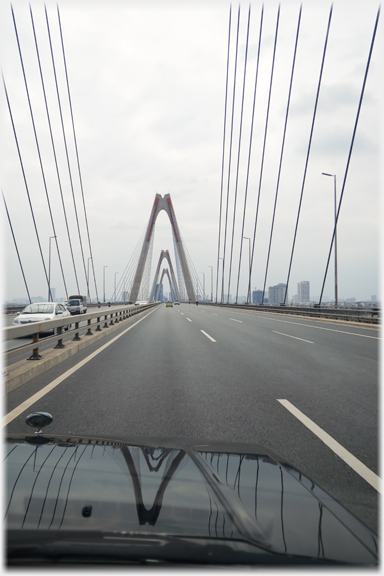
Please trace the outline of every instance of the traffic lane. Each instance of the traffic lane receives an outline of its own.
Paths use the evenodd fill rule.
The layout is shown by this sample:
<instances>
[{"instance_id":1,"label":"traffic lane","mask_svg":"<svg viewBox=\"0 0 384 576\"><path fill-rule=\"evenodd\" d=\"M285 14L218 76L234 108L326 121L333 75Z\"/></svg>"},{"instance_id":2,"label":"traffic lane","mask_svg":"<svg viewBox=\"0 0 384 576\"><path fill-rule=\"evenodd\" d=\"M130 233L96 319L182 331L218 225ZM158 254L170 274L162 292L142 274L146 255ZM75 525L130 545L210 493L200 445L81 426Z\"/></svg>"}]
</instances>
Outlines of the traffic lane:
<instances>
[{"instance_id":1,"label":"traffic lane","mask_svg":"<svg viewBox=\"0 0 384 576\"><path fill-rule=\"evenodd\" d=\"M210 317L218 321L227 319L228 321L268 327L272 330L279 332L287 337L293 337L308 340L316 345L320 344L332 348L338 348L340 352L350 353L363 358L369 358L377 362L380 339L380 333L374 329L355 327L347 327L326 323L310 325L299 321L277 318L266 314L254 313L250 312L246 313L225 310L221 313L210 313Z\"/></svg>"},{"instance_id":2,"label":"traffic lane","mask_svg":"<svg viewBox=\"0 0 384 576\"><path fill-rule=\"evenodd\" d=\"M302 342L273 340L273 332L264 328L248 333L244 324L228 323L229 318L211 319L205 324L206 317L191 310L188 315L198 326L202 327L217 339L217 344L225 345L227 352L226 357L244 369L247 358L252 353L258 368L254 378L255 386L250 392L250 397L257 393L260 402L266 407L267 388L274 391L272 397L288 399L374 472L378 473L377 383L364 393L365 406L361 405L361 383L357 382L357 390L349 386L348 376L341 370L336 379L332 369L337 368L340 361L337 357L334 367L324 369L320 363L318 371L315 357L304 352L309 345ZM286 457L292 464L319 483L323 488L332 493L348 508L376 531L378 495L374 489L289 413L282 407L282 417L286 425L287 437L282 443L280 437L274 436L274 447L266 436L259 440ZM322 450L311 453L312 448L302 441L302 436L312 435L314 446L322 445ZM234 334L239 345L232 355ZM349 367L350 359L344 358L344 369ZM268 370L270 365L274 366L272 375ZM248 346L249 352L241 356ZM325 359L329 358L327 349Z\"/></svg>"},{"instance_id":3,"label":"traffic lane","mask_svg":"<svg viewBox=\"0 0 384 576\"><path fill-rule=\"evenodd\" d=\"M270 379L268 357L264 367L255 354L248 361L234 362L225 345L211 342L201 333L199 328L173 309L158 308L148 317L35 404L7 426L9 431L27 432L24 420L26 414L35 410L51 412L55 418L48 433L121 436L130 435L145 435L186 437L245 442L255 442L271 448L341 501L364 522L376 531L377 513L377 495L375 491L280 405Z\"/></svg>"},{"instance_id":4,"label":"traffic lane","mask_svg":"<svg viewBox=\"0 0 384 576\"><path fill-rule=\"evenodd\" d=\"M337 345L322 334L321 342L314 344L275 333L269 324L257 318L251 322L233 322L227 315L211 316L190 310L189 317L227 349L228 357L233 357L233 361L239 364L254 358L258 366L258 372L263 369L268 386L273 386L277 398L287 398L283 394L289 389L289 400L298 407L365 464L376 473L378 468L377 449L378 441L378 376L377 341L364 339L362 349L369 347L377 352L355 354L355 348ZM355 436L350 432L356 429L360 431Z\"/></svg>"},{"instance_id":5,"label":"traffic lane","mask_svg":"<svg viewBox=\"0 0 384 576\"><path fill-rule=\"evenodd\" d=\"M133 326L148 314L148 310L133 316L119 323L115 330L105 335L101 339L94 342L65 360L19 387L9 392L6 396L5 400L7 413L15 408L60 376L87 358L93 353L98 350L128 328ZM82 340L85 337L81 336Z\"/></svg>"},{"instance_id":6,"label":"traffic lane","mask_svg":"<svg viewBox=\"0 0 384 576\"><path fill-rule=\"evenodd\" d=\"M353 323L345 321L334 321L330 319L327 320L323 319L304 316L300 317L288 314L267 312L255 310L256 311L241 309L206 306L206 308L211 309L211 313L221 313L230 315L233 314L241 316L247 316L251 318L256 317L263 317L280 321L292 322L303 325L309 326L315 328L320 327L326 329L342 330L344 332L357 332L369 336L380 337L380 326L372 324L370 325L366 325L359 323Z\"/></svg>"}]
</instances>

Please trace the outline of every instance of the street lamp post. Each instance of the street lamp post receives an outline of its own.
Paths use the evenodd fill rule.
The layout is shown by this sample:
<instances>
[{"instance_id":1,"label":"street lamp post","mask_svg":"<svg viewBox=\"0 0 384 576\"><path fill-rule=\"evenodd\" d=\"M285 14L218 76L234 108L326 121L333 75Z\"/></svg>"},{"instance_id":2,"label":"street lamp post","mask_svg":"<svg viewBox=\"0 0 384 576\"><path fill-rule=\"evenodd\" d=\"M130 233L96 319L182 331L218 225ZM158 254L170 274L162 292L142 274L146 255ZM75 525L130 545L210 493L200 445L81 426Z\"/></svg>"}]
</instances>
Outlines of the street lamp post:
<instances>
[{"instance_id":1,"label":"street lamp post","mask_svg":"<svg viewBox=\"0 0 384 576\"><path fill-rule=\"evenodd\" d=\"M222 274L224 275L224 258L222 257L218 257L219 261L220 259L223 260L223 270ZM221 303L223 303L223 290L222 288Z\"/></svg>"},{"instance_id":2,"label":"street lamp post","mask_svg":"<svg viewBox=\"0 0 384 576\"><path fill-rule=\"evenodd\" d=\"M205 274L206 273L202 272L203 278L203 301L205 301Z\"/></svg>"},{"instance_id":3,"label":"street lamp post","mask_svg":"<svg viewBox=\"0 0 384 576\"><path fill-rule=\"evenodd\" d=\"M211 305L213 302L213 268L212 266L208 266L210 269L211 267Z\"/></svg>"},{"instance_id":4,"label":"street lamp post","mask_svg":"<svg viewBox=\"0 0 384 576\"><path fill-rule=\"evenodd\" d=\"M51 239L53 238L57 238L57 236L51 236L53 237L49 237L49 263L48 282L48 302L52 301L51 300L51 289L50 285L51 277L50 272L51 274Z\"/></svg>"},{"instance_id":5,"label":"street lamp post","mask_svg":"<svg viewBox=\"0 0 384 576\"><path fill-rule=\"evenodd\" d=\"M103 300L105 304L105 268L109 266L104 266L103 269Z\"/></svg>"},{"instance_id":6,"label":"street lamp post","mask_svg":"<svg viewBox=\"0 0 384 576\"><path fill-rule=\"evenodd\" d=\"M119 272L115 272L114 277L114 289L115 303L116 301L116 276L118 273Z\"/></svg>"},{"instance_id":7,"label":"street lamp post","mask_svg":"<svg viewBox=\"0 0 384 576\"><path fill-rule=\"evenodd\" d=\"M88 291L87 296L88 301L90 301L90 297L89 282L89 260L93 258L94 257L88 257L87 266L87 287Z\"/></svg>"},{"instance_id":8,"label":"street lamp post","mask_svg":"<svg viewBox=\"0 0 384 576\"><path fill-rule=\"evenodd\" d=\"M337 309L338 305L338 287L337 264L337 215L336 192L336 175L326 173L322 173L322 175L324 175L329 176L334 178L334 205L335 227L334 241L335 255L335 306Z\"/></svg>"},{"instance_id":9,"label":"street lamp post","mask_svg":"<svg viewBox=\"0 0 384 576\"><path fill-rule=\"evenodd\" d=\"M249 273L251 269L251 250L250 245L251 239L248 237L244 237L243 235L243 239L248 239L249 243ZM249 303L250 305L250 288L248 291L247 300L247 304Z\"/></svg>"}]
</instances>

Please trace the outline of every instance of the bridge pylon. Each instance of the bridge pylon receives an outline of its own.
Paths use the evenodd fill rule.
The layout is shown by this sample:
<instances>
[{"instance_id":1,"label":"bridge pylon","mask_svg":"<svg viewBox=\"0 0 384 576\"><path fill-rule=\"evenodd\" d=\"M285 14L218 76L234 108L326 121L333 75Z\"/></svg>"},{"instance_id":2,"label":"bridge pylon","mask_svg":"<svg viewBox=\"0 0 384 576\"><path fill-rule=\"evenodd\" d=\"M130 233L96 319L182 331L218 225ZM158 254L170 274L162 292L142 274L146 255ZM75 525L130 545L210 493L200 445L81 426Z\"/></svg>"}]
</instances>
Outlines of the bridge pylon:
<instances>
[{"instance_id":1,"label":"bridge pylon","mask_svg":"<svg viewBox=\"0 0 384 576\"><path fill-rule=\"evenodd\" d=\"M161 264L164 258L168 261L170 272L170 284L172 292L175 294L175 300L180 301L180 294L179 289L174 272L169 252L168 250L162 250L159 259L151 291L149 301L156 301L158 294L156 290L156 286L158 282ZM159 285L162 283L160 281Z\"/></svg>"},{"instance_id":2,"label":"bridge pylon","mask_svg":"<svg viewBox=\"0 0 384 576\"><path fill-rule=\"evenodd\" d=\"M183 276L188 298L192 302L196 302L196 296L186 256L171 199L170 194L166 194L163 198L160 194L156 194L148 224L141 251L129 298L132 303L137 300L141 284L147 258L150 244L154 231L155 222L159 213L163 210L167 213L171 224L173 236Z\"/></svg>"}]
</instances>

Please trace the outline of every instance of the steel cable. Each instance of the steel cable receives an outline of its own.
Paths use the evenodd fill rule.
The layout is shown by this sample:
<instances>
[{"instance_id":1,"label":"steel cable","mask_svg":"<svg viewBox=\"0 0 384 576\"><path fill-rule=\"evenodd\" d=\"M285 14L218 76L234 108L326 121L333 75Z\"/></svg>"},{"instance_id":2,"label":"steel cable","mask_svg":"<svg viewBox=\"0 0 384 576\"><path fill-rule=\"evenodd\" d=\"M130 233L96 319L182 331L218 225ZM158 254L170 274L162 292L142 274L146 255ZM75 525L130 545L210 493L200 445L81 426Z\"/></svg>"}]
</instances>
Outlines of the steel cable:
<instances>
[{"instance_id":1,"label":"steel cable","mask_svg":"<svg viewBox=\"0 0 384 576\"><path fill-rule=\"evenodd\" d=\"M233 218L232 233L231 244L230 263L228 285L228 302L229 300L231 277L232 264L233 250L233 246L235 226L236 209L237 199L238 184L239 168L240 158L241 144L242 130L243 118L244 100L245 90L246 76L247 62L248 50L249 30L251 10L251 6L249 6L248 19L247 29L246 46L245 53L244 72L243 85L242 98L240 119L239 140L238 149L237 164L236 175L235 190L234 205Z\"/></svg>"},{"instance_id":2,"label":"steel cable","mask_svg":"<svg viewBox=\"0 0 384 576\"><path fill-rule=\"evenodd\" d=\"M65 206L60 176L57 159L56 151L53 136L51 123L49 111L46 97L45 86L42 71L38 46L35 30L32 10L30 6L30 11L36 49L39 66L40 74L42 85L49 128L51 141L59 187L63 210L71 256L74 270L75 277L78 293L80 292L76 268L74 258L72 245L70 235L68 221Z\"/></svg>"},{"instance_id":3,"label":"steel cable","mask_svg":"<svg viewBox=\"0 0 384 576\"><path fill-rule=\"evenodd\" d=\"M347 177L348 173L351 156L355 138L359 117L363 98L364 94L367 77L377 29L380 13L380 7L377 14L372 40L370 50L367 63L362 89L358 106L358 109L348 157L344 178L335 222L326 268L322 287L319 302L319 306L321 303L324 289L333 245L342 201Z\"/></svg>"},{"instance_id":4,"label":"steel cable","mask_svg":"<svg viewBox=\"0 0 384 576\"><path fill-rule=\"evenodd\" d=\"M264 297L267 279L272 240L274 225L277 202L279 189L281 170L284 150L286 133L287 125L290 103L293 80L295 65L297 49L299 34L301 18L302 8L301 4L298 20L297 30L296 37L293 60L290 82L287 106L284 128L281 151L275 197L272 221L267 259L265 276L262 297L262 305L264 302Z\"/></svg>"},{"instance_id":5,"label":"steel cable","mask_svg":"<svg viewBox=\"0 0 384 576\"><path fill-rule=\"evenodd\" d=\"M225 226L224 238L223 249L223 262L222 289L221 302L223 302L224 296L224 279L225 259L226 245L227 225L228 209L229 195L230 179L231 165L232 145L233 131L234 109L235 104L236 84L237 63L238 49L239 30L240 16L240 4L239 6L238 12L237 33L236 42L235 61L234 76L233 91L232 108L231 127L230 138L229 157L228 172L227 195L226 207Z\"/></svg>"},{"instance_id":6,"label":"steel cable","mask_svg":"<svg viewBox=\"0 0 384 576\"><path fill-rule=\"evenodd\" d=\"M61 22L60 18L59 7L57 6L59 24L61 41L63 56L66 79L68 94L72 124L76 154L79 175L82 197L85 218L88 240L91 260L93 272L95 287L97 302L98 300L98 294L96 281L92 251L89 231L87 214L86 209L84 196L82 179L79 158L77 142L74 123L73 113L70 92L68 76L62 32Z\"/></svg>"},{"instance_id":7,"label":"steel cable","mask_svg":"<svg viewBox=\"0 0 384 576\"><path fill-rule=\"evenodd\" d=\"M19 39L15 17L12 5L11 4L11 9L17 43L23 75L24 81L29 107L33 128L34 134L40 165L49 211L53 232L55 238L59 261L64 285L66 296L68 300L68 293L66 284L64 274L61 258L53 216L50 202L42 160L40 150L32 108L29 92L21 49ZM39 65L40 67L40 60Z\"/></svg>"},{"instance_id":8,"label":"steel cable","mask_svg":"<svg viewBox=\"0 0 384 576\"><path fill-rule=\"evenodd\" d=\"M82 243L80 230L77 211L75 198L73 185L72 174L70 166L67 143L62 113L62 110L58 85L52 44L47 10L45 5L45 11L47 27L49 39L50 49L55 80L56 90L61 121L61 124L65 148L68 169L70 181L72 195L74 206L76 220L83 263L84 271L87 287L87 294L89 294L89 286L85 263Z\"/></svg>"},{"instance_id":9,"label":"steel cable","mask_svg":"<svg viewBox=\"0 0 384 576\"><path fill-rule=\"evenodd\" d=\"M217 303L218 291L219 267L220 239L221 241L221 226L222 204L223 187L224 167L225 142L226 130L226 122L227 104L228 82L229 61L230 45L231 19L231 7L230 5L229 22L228 38L227 61L226 82L225 95L224 118L223 144L222 159L221 183L220 200L219 223L218 249L217 268L216 291L216 301Z\"/></svg>"},{"instance_id":10,"label":"steel cable","mask_svg":"<svg viewBox=\"0 0 384 576\"><path fill-rule=\"evenodd\" d=\"M33 221L38 244L41 257L50 297L52 300L52 295L50 287L44 259L43 255L39 236L36 222L32 205L29 191L25 173L18 141L12 113L9 100L8 94L5 83L4 76L2 76L3 80L4 89L5 91L8 108L10 115L13 130L17 148L23 176L32 217Z\"/></svg>"},{"instance_id":11,"label":"steel cable","mask_svg":"<svg viewBox=\"0 0 384 576\"><path fill-rule=\"evenodd\" d=\"M254 256L255 241L256 235L258 217L260 197L264 163L266 141L268 128L269 114L273 80L274 69L278 32L279 24L280 8L280 4L279 6L277 16L276 29L275 34L273 55L272 62L270 83L265 127L263 144L261 165L259 181L257 204L255 220L252 248L250 269L249 278L248 290L247 294L249 295L251 291L251 279Z\"/></svg>"},{"instance_id":12,"label":"steel cable","mask_svg":"<svg viewBox=\"0 0 384 576\"><path fill-rule=\"evenodd\" d=\"M297 233L298 225L300 214L305 182L310 151L315 121L320 90L323 70L325 59L328 40L331 21L333 8L332 4L330 11L327 29L325 42L319 78L317 90L314 110L311 128L306 160L301 191L297 217L292 248L287 279L284 300L284 305L286 302L290 275Z\"/></svg>"},{"instance_id":13,"label":"steel cable","mask_svg":"<svg viewBox=\"0 0 384 576\"><path fill-rule=\"evenodd\" d=\"M20 266L24 281L26 289L28 296L29 302L32 303L25 276L22 264L14 233L6 202L3 191L2 189L2 193L5 207L9 223L17 254Z\"/></svg>"},{"instance_id":14,"label":"steel cable","mask_svg":"<svg viewBox=\"0 0 384 576\"><path fill-rule=\"evenodd\" d=\"M243 244L242 240L244 232L245 219L247 199L249 177L250 163L252 143L253 134L254 118L258 75L261 42L263 21L264 5L262 7L260 25L258 51L256 68L253 101L252 115L251 122L250 137L248 157L247 168L246 181L244 203L243 217L241 237L240 248L239 264L237 285L236 296L236 304L238 297L239 283L241 263L242 257L242 248ZM248 301L248 295L247 298Z\"/></svg>"}]
</instances>

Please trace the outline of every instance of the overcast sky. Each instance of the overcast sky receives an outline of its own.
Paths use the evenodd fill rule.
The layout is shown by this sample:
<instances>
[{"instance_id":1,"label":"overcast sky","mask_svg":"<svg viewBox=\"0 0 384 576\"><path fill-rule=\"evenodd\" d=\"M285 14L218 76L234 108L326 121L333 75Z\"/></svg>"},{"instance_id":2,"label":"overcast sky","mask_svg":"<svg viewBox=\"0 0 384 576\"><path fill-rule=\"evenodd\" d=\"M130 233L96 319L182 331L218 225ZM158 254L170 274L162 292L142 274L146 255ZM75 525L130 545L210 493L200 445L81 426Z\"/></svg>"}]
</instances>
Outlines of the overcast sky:
<instances>
[{"instance_id":1,"label":"overcast sky","mask_svg":"<svg viewBox=\"0 0 384 576\"><path fill-rule=\"evenodd\" d=\"M103 292L103 269L106 265L106 298L112 297L115 272L119 281L147 223L155 195L170 193L181 233L201 280L205 272L206 292L210 293L210 267L214 267L214 287L216 280L229 10L230 2L65 1L59 4L84 191L99 298ZM333 12L288 294L297 294L297 281L310 280L311 298L320 295L333 229L333 179L322 175L322 171L337 175L338 197L342 184L379 3L371 0L360 2L335 2ZM379 237L380 71L382 67L382 21L379 24L338 224L339 298L369 299L379 292ZM331 2L307 1L303 7L267 286L286 281ZM252 288L263 286L300 1L282 2L256 236ZM2 67L43 252L48 266L49 236L53 236L9 3L1 3ZM49 132L28 3L20 0L13 5L52 210L69 294L77 292ZM46 296L47 289L6 100L1 88L2 185L31 296ZM265 2L244 237L253 237L278 2ZM60 121L43 2L31 1L56 149L81 292L87 294ZM252 2L238 184L238 196L230 293L236 294L237 275L262 2ZM55 2L47 1L47 7L85 259L90 257L76 161ZM248 2L241 5L226 255L230 253L248 10ZM27 296L13 241L3 206L3 299ZM225 206L228 183L229 144L238 3L233 2L223 200ZM162 211L157 220L153 252L152 275L162 248L169 250L174 261L172 234L167 215ZM58 297L66 297L55 248L52 243L52 283ZM248 240L244 241L239 295L247 293ZM334 297L333 257L324 296ZM225 293L227 292L229 263L226 259ZM96 296L92 280L91 295Z\"/></svg>"}]
</instances>

